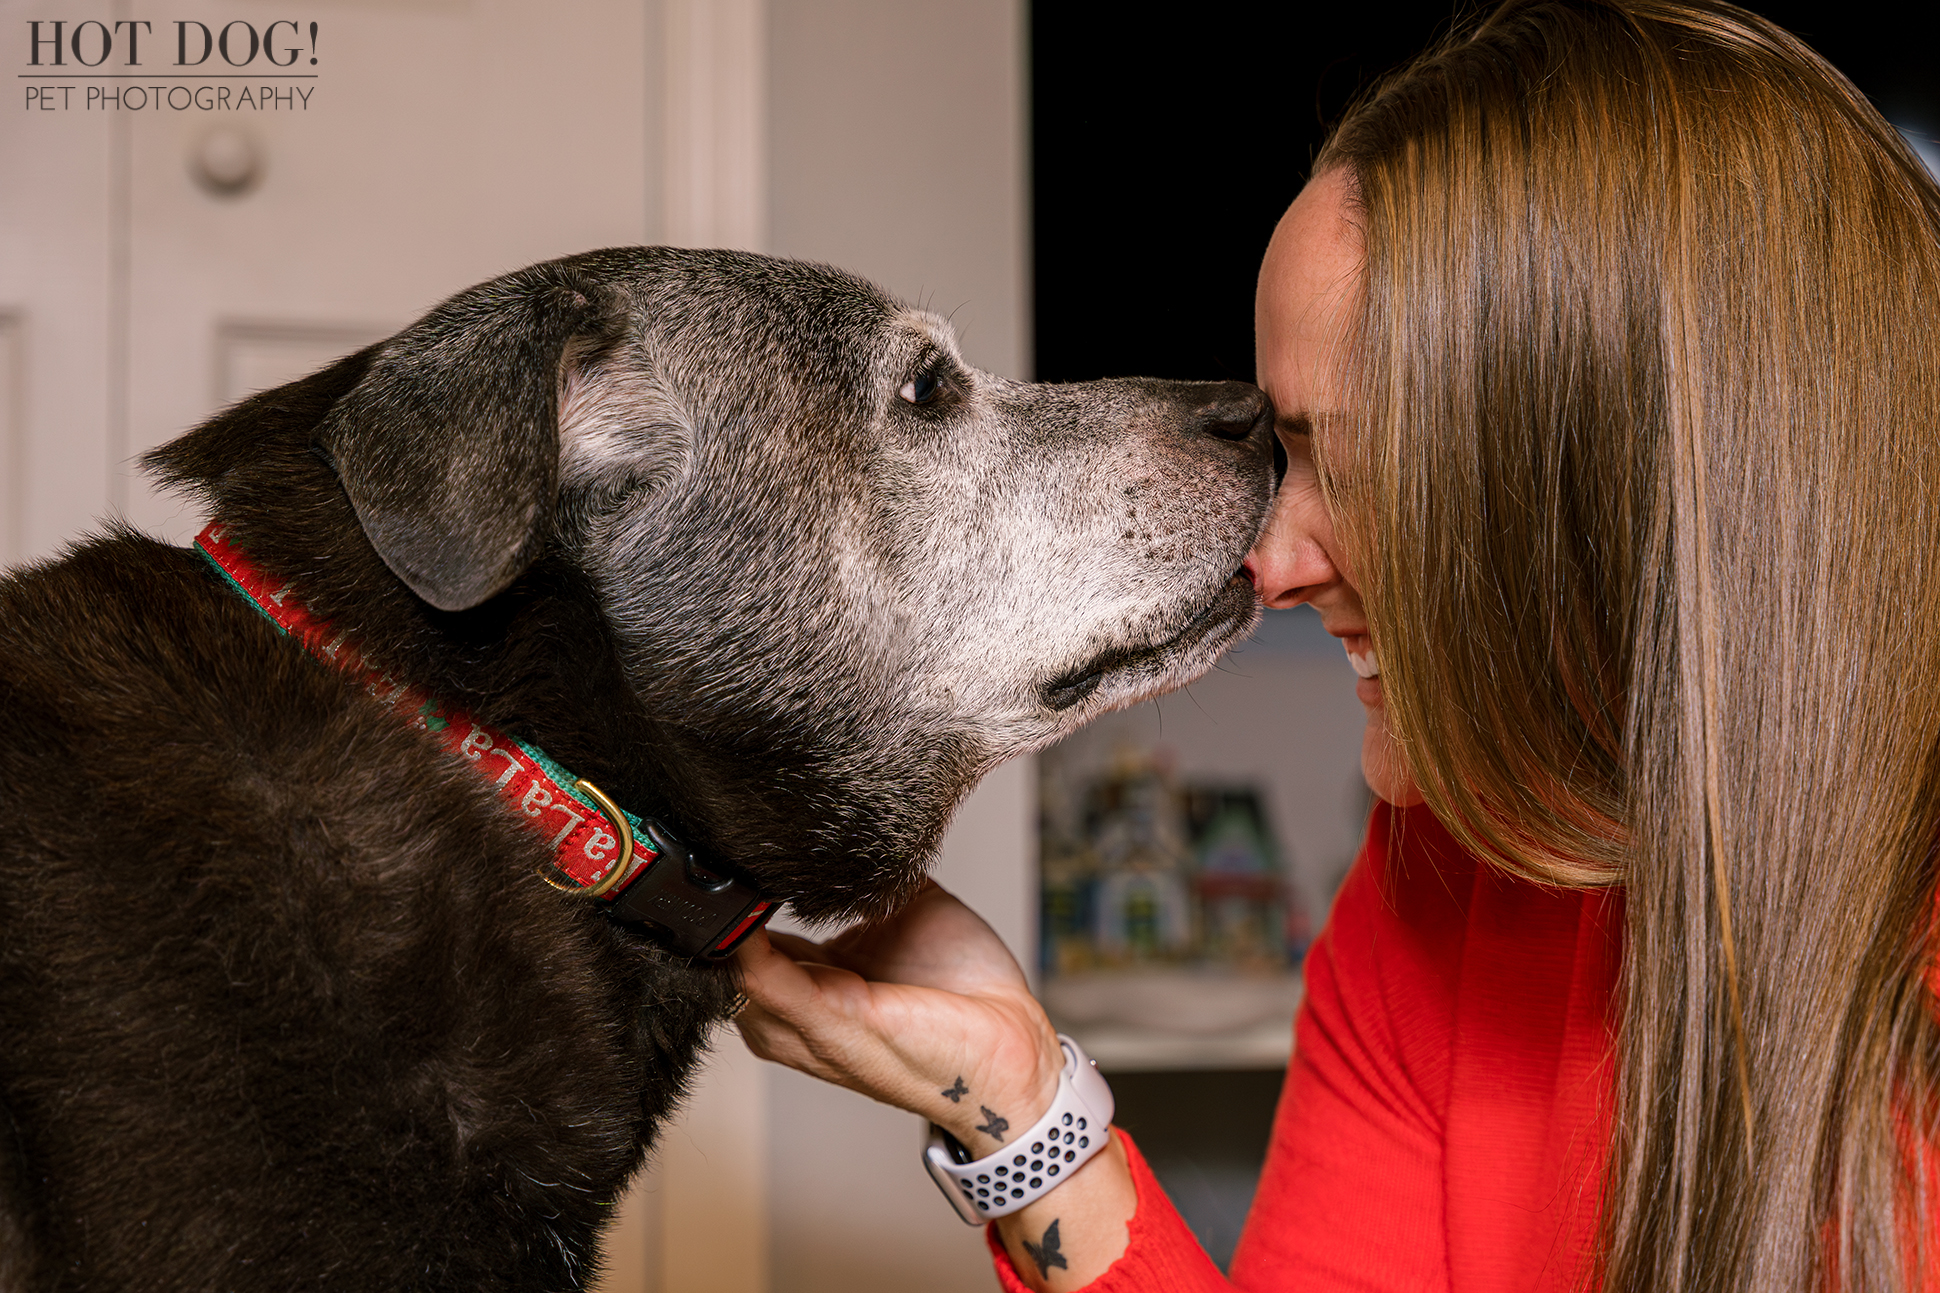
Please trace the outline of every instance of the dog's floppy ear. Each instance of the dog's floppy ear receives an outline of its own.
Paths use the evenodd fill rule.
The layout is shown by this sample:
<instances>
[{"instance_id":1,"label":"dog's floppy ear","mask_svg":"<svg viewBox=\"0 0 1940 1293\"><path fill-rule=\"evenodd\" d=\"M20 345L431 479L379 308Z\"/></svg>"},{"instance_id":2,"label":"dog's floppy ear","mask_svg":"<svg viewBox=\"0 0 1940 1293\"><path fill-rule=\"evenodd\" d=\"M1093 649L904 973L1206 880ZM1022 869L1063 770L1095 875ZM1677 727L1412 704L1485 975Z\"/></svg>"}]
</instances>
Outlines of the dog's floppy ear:
<instances>
[{"instance_id":1,"label":"dog's floppy ear","mask_svg":"<svg viewBox=\"0 0 1940 1293\"><path fill-rule=\"evenodd\" d=\"M364 531L386 564L421 598L443 610L476 606L509 585L536 557L550 528L560 480L557 401L566 342L583 333L607 334L623 316L615 293L566 266L548 263L458 294L382 346L360 383L338 400L318 427L318 442L330 454Z\"/></svg>"}]
</instances>

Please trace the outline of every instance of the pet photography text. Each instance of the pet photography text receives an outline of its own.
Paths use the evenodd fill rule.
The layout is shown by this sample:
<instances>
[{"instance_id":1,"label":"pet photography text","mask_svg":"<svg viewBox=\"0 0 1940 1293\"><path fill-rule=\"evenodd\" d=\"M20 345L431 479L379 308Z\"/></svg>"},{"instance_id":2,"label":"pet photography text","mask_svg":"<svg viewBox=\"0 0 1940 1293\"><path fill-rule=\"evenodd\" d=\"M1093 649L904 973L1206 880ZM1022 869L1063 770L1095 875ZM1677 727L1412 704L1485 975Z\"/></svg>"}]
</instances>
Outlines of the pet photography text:
<instances>
[{"instance_id":1,"label":"pet photography text","mask_svg":"<svg viewBox=\"0 0 1940 1293\"><path fill-rule=\"evenodd\" d=\"M259 28L249 20L233 20L216 28L194 19L165 22L85 19L25 21L25 57L15 78L23 82L25 109L35 111L125 111L276 112L309 110L318 77L318 22L278 19Z\"/></svg>"}]
</instances>

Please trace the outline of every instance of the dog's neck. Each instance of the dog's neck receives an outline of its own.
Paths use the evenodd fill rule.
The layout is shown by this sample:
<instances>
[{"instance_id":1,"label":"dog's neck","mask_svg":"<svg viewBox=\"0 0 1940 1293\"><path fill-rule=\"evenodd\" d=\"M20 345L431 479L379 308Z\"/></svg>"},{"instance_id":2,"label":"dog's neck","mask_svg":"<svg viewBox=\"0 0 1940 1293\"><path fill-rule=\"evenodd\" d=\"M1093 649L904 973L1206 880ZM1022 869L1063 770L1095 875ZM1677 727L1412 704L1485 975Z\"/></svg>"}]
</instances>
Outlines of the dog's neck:
<instances>
[{"instance_id":1,"label":"dog's neck","mask_svg":"<svg viewBox=\"0 0 1940 1293\"><path fill-rule=\"evenodd\" d=\"M367 662L357 641L312 613L294 583L265 573L217 520L197 536L196 547L218 573L271 622L317 657L350 675L375 700L492 783L509 808L550 834L551 864L539 873L553 887L589 898L615 919L641 928L678 955L722 960L773 914L776 904L722 868L704 866L660 823L628 813L591 782L574 776L541 750L493 728L467 712Z\"/></svg>"},{"instance_id":2,"label":"dog's neck","mask_svg":"<svg viewBox=\"0 0 1940 1293\"><path fill-rule=\"evenodd\" d=\"M957 793L973 781L986 756L952 737L886 743L879 729L828 734L758 712L696 715L685 691L666 691L652 650L618 641L568 527L554 535L524 575L500 593L468 611L440 612L414 596L371 546L327 456L315 447L314 429L333 401L357 382L370 358L368 351L219 416L151 457L149 466L224 520L265 569L300 582L313 613L356 631L371 657L499 729L539 745L627 805L650 806L683 839L712 857L725 858L813 920L894 910L922 872L910 862L932 854Z\"/></svg>"}]
</instances>

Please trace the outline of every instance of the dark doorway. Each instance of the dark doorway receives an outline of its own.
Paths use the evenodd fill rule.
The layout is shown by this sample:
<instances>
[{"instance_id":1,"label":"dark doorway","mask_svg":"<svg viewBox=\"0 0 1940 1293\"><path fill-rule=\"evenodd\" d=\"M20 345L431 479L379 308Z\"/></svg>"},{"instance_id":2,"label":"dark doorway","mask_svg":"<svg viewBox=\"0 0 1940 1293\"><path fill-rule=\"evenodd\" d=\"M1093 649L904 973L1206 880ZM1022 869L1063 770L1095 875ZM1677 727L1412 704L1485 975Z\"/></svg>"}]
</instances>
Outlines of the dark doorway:
<instances>
[{"instance_id":1,"label":"dark doorway","mask_svg":"<svg viewBox=\"0 0 1940 1293\"><path fill-rule=\"evenodd\" d=\"M1063 0L1040 0L1031 9L1036 373L1043 381L1139 374L1186 378L1252 378L1252 297L1258 261L1279 216L1301 186L1325 129L1363 85L1445 33L1464 6L1421 2L1168 5L1146 9ZM1750 6L1804 36L1856 81L1897 125L1921 134L1940 133L1940 88L1931 67L1937 8L1902 4L1785 2Z\"/></svg>"}]
</instances>

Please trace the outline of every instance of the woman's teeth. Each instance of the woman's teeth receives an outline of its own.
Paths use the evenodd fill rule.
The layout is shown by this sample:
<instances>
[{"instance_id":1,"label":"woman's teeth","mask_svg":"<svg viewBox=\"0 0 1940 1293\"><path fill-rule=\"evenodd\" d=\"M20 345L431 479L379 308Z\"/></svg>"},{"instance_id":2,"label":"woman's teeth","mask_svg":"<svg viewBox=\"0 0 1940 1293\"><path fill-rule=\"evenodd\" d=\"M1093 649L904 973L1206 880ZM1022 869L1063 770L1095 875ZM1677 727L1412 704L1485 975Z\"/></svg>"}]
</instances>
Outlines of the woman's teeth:
<instances>
[{"instance_id":1,"label":"woman's teeth","mask_svg":"<svg viewBox=\"0 0 1940 1293\"><path fill-rule=\"evenodd\" d=\"M1349 649L1347 655L1350 665L1358 676L1363 679L1380 677L1380 665L1378 656L1371 645L1365 654L1359 654Z\"/></svg>"}]
</instances>

